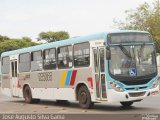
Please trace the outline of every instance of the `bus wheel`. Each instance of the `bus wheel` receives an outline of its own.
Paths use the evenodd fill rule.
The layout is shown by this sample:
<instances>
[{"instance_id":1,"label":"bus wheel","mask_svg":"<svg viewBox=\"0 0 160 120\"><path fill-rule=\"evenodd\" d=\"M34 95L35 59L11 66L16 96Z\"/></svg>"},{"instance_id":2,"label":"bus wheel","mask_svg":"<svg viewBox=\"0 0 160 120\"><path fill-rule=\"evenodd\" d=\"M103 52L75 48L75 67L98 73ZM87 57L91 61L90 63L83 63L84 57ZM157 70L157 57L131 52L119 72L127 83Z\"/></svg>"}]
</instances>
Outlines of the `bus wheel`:
<instances>
[{"instance_id":1,"label":"bus wheel","mask_svg":"<svg viewBox=\"0 0 160 120\"><path fill-rule=\"evenodd\" d=\"M34 99L32 98L32 94L29 86L26 86L24 89L24 93L23 91L25 102L29 104L35 103L39 103L40 101L40 99Z\"/></svg>"},{"instance_id":2,"label":"bus wheel","mask_svg":"<svg viewBox=\"0 0 160 120\"><path fill-rule=\"evenodd\" d=\"M24 89L24 93L23 91L25 102L30 104L34 102L33 101L31 91L29 87L30 86L26 86Z\"/></svg>"},{"instance_id":3,"label":"bus wheel","mask_svg":"<svg viewBox=\"0 0 160 120\"><path fill-rule=\"evenodd\" d=\"M120 102L123 107L128 107L132 105L134 103L130 101L128 102Z\"/></svg>"},{"instance_id":4,"label":"bus wheel","mask_svg":"<svg viewBox=\"0 0 160 120\"><path fill-rule=\"evenodd\" d=\"M78 98L80 107L87 109L92 107L94 104L91 100L90 92L89 91L86 86L81 86L78 92Z\"/></svg>"}]
</instances>

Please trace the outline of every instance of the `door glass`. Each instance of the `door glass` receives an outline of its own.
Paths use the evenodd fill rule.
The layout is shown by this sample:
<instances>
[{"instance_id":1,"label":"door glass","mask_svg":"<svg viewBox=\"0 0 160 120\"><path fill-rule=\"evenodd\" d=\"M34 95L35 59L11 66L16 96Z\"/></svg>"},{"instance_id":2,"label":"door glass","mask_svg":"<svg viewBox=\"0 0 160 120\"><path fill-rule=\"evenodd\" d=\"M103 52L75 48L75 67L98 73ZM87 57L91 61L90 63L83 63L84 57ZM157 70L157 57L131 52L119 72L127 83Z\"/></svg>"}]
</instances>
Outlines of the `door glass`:
<instances>
[{"instance_id":1,"label":"door glass","mask_svg":"<svg viewBox=\"0 0 160 120\"><path fill-rule=\"evenodd\" d=\"M102 97L104 98L108 97L106 95L106 89L105 78L105 74L101 74L101 83L102 93Z\"/></svg>"},{"instance_id":2,"label":"door glass","mask_svg":"<svg viewBox=\"0 0 160 120\"><path fill-rule=\"evenodd\" d=\"M12 77L17 77L17 61L12 61L14 62L11 62L12 73Z\"/></svg>"},{"instance_id":3,"label":"door glass","mask_svg":"<svg viewBox=\"0 0 160 120\"><path fill-rule=\"evenodd\" d=\"M99 51L100 57L100 68L101 72L104 72L104 49L102 47Z\"/></svg>"},{"instance_id":4,"label":"door glass","mask_svg":"<svg viewBox=\"0 0 160 120\"><path fill-rule=\"evenodd\" d=\"M98 56L97 51L98 50L94 49L94 65L95 67L94 66L95 69L96 74L98 71Z\"/></svg>"},{"instance_id":5,"label":"door glass","mask_svg":"<svg viewBox=\"0 0 160 120\"><path fill-rule=\"evenodd\" d=\"M14 62L11 62L12 73L12 77L14 77Z\"/></svg>"},{"instance_id":6,"label":"door glass","mask_svg":"<svg viewBox=\"0 0 160 120\"><path fill-rule=\"evenodd\" d=\"M15 77L17 77L17 61L15 61Z\"/></svg>"},{"instance_id":7,"label":"door glass","mask_svg":"<svg viewBox=\"0 0 160 120\"><path fill-rule=\"evenodd\" d=\"M98 99L100 96L100 82L99 75L97 74L95 75L96 83L96 92Z\"/></svg>"}]
</instances>

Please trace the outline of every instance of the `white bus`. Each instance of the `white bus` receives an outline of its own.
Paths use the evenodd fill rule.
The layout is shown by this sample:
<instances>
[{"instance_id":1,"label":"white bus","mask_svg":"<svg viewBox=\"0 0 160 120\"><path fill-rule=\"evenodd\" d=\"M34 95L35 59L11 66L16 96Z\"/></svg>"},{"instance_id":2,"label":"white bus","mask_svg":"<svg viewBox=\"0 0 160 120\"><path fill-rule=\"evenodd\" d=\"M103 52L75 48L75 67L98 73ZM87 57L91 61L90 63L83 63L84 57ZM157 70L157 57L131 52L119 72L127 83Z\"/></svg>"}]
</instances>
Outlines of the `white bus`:
<instances>
[{"instance_id":1,"label":"white bus","mask_svg":"<svg viewBox=\"0 0 160 120\"><path fill-rule=\"evenodd\" d=\"M3 94L13 97L17 97L24 98L26 103L35 103L40 101L40 99L59 100L66 100L79 101L80 106L83 108L91 108L95 102L120 102L124 107L129 106L136 102L140 101L149 96L157 95L159 91L159 86L157 80L158 78L157 73L156 54L153 40L148 32L142 31L136 31L130 30L128 31L122 31L103 33L82 37L78 37L60 41L38 45L31 47L2 53L1 56L2 65L1 69L2 73L1 80L2 78L2 90Z\"/></svg>"}]
</instances>

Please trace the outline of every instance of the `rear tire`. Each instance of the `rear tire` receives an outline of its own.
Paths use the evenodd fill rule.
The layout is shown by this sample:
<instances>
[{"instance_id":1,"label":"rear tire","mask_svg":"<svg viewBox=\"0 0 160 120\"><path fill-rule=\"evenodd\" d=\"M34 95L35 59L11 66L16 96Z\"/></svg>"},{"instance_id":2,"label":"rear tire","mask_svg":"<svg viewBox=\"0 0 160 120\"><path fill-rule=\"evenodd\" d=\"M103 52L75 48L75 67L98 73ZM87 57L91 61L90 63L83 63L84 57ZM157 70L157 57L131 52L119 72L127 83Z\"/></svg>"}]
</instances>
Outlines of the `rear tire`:
<instances>
[{"instance_id":1,"label":"rear tire","mask_svg":"<svg viewBox=\"0 0 160 120\"><path fill-rule=\"evenodd\" d=\"M26 103L30 104L35 103L39 103L40 101L40 99L33 99L32 96L31 90L29 86L26 86L24 89L23 93L24 97Z\"/></svg>"},{"instance_id":2,"label":"rear tire","mask_svg":"<svg viewBox=\"0 0 160 120\"><path fill-rule=\"evenodd\" d=\"M31 91L29 86L25 86L23 93L24 95L25 102L29 104L33 103L33 101Z\"/></svg>"},{"instance_id":3,"label":"rear tire","mask_svg":"<svg viewBox=\"0 0 160 120\"><path fill-rule=\"evenodd\" d=\"M81 108L88 109L92 107L93 107L94 104L91 100L90 92L89 91L87 87L85 86L81 86L78 92L78 98L79 104Z\"/></svg>"},{"instance_id":4,"label":"rear tire","mask_svg":"<svg viewBox=\"0 0 160 120\"><path fill-rule=\"evenodd\" d=\"M129 107L134 103L130 101L128 102L120 102L123 107Z\"/></svg>"}]
</instances>

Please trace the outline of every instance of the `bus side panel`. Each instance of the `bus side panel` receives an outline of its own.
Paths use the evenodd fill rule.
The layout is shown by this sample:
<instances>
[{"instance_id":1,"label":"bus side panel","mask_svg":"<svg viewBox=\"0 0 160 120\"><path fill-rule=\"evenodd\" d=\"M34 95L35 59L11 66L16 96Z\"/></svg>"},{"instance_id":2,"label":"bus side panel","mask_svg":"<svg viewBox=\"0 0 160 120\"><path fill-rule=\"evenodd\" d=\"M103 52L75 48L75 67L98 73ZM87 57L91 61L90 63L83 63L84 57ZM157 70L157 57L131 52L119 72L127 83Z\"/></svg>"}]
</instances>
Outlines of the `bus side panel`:
<instances>
[{"instance_id":1,"label":"bus side panel","mask_svg":"<svg viewBox=\"0 0 160 120\"><path fill-rule=\"evenodd\" d=\"M60 76L60 80L57 80L56 83L56 88L54 89L55 99L68 100L76 100L76 88L78 84L83 83L88 87L89 90L89 92L92 87L93 89L93 81L88 81L89 78L92 78L92 69L87 67L85 68L79 68L71 70L59 70L61 71L57 74ZM92 97L92 94L91 95Z\"/></svg>"},{"instance_id":2,"label":"bus side panel","mask_svg":"<svg viewBox=\"0 0 160 120\"><path fill-rule=\"evenodd\" d=\"M2 75L2 88L11 88L10 81L10 76L8 75Z\"/></svg>"},{"instance_id":3,"label":"bus side panel","mask_svg":"<svg viewBox=\"0 0 160 120\"><path fill-rule=\"evenodd\" d=\"M32 88L31 91L32 89L32 94L33 98L45 99L52 100L54 99L54 93L53 95L54 89L55 88Z\"/></svg>"},{"instance_id":4,"label":"bus side panel","mask_svg":"<svg viewBox=\"0 0 160 120\"><path fill-rule=\"evenodd\" d=\"M75 90L72 88L54 88L54 99L59 100L71 100L75 101L76 100L75 97Z\"/></svg>"},{"instance_id":5,"label":"bus side panel","mask_svg":"<svg viewBox=\"0 0 160 120\"><path fill-rule=\"evenodd\" d=\"M84 83L87 87L89 91L91 96L91 100L94 101L96 100L95 95L96 97L96 92L94 91L97 91L93 88L95 88L95 84L94 77L92 73L92 67L88 67L90 68L86 68L78 69L77 74L76 80L75 83L75 89L79 83Z\"/></svg>"},{"instance_id":6,"label":"bus side panel","mask_svg":"<svg viewBox=\"0 0 160 120\"><path fill-rule=\"evenodd\" d=\"M33 98L46 99L53 99L53 87L54 83L53 80L54 72L50 71L45 72L35 71L37 72L33 72L29 73L30 72L24 73L20 73L19 76L19 83L22 89L22 95L23 93L23 89L24 85L29 85L29 88L30 86L32 92L32 96Z\"/></svg>"},{"instance_id":7,"label":"bus side panel","mask_svg":"<svg viewBox=\"0 0 160 120\"><path fill-rule=\"evenodd\" d=\"M71 100L75 100L76 96L75 90L77 85L80 83L86 83L87 86L89 90L93 87L93 81L89 81L87 80L92 78L92 69L87 67L84 68L70 69L66 69L49 71L45 71L28 73L20 73L19 76L19 83L21 87L25 84L28 84L30 87L32 91L32 96L33 98L52 99L58 99Z\"/></svg>"},{"instance_id":8,"label":"bus side panel","mask_svg":"<svg viewBox=\"0 0 160 120\"><path fill-rule=\"evenodd\" d=\"M2 82L1 86L2 84L2 92L1 90L2 94L3 94L10 97L12 96L11 93L11 86L10 79L10 75L6 74L8 75L2 75L1 79L2 78L1 82Z\"/></svg>"}]
</instances>

